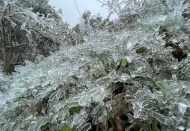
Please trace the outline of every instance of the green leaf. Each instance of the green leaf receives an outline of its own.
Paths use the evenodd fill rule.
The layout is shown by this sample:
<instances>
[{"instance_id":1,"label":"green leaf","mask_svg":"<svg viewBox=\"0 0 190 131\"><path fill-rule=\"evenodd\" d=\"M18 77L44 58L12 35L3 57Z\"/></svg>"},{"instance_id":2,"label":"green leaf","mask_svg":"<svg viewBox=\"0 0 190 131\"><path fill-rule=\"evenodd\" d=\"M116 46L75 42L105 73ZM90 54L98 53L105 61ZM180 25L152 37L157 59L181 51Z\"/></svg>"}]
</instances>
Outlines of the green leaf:
<instances>
[{"instance_id":1,"label":"green leaf","mask_svg":"<svg viewBox=\"0 0 190 131\"><path fill-rule=\"evenodd\" d=\"M141 54L145 52L146 48L142 47L136 50L137 55L138 54Z\"/></svg>"},{"instance_id":2,"label":"green leaf","mask_svg":"<svg viewBox=\"0 0 190 131\"><path fill-rule=\"evenodd\" d=\"M74 114L74 113L78 112L78 107L71 107L69 110L70 114Z\"/></svg>"},{"instance_id":3,"label":"green leaf","mask_svg":"<svg viewBox=\"0 0 190 131\"><path fill-rule=\"evenodd\" d=\"M69 126L65 125L65 126L61 128L61 131L71 131L71 128Z\"/></svg>"},{"instance_id":4,"label":"green leaf","mask_svg":"<svg viewBox=\"0 0 190 131\"><path fill-rule=\"evenodd\" d=\"M120 64L121 64L122 67L125 67L127 65L127 61L124 59L122 59Z\"/></svg>"}]
</instances>

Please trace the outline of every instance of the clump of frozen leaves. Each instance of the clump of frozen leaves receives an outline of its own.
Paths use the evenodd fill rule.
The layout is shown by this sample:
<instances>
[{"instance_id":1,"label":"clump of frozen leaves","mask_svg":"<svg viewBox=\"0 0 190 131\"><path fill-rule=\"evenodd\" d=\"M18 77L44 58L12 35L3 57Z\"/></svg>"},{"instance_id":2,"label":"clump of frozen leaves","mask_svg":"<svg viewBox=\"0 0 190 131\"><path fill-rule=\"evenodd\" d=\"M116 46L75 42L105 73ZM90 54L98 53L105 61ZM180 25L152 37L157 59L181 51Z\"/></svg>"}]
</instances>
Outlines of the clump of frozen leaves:
<instances>
[{"instance_id":1,"label":"clump of frozen leaves","mask_svg":"<svg viewBox=\"0 0 190 131\"><path fill-rule=\"evenodd\" d=\"M190 89L189 87L190 83L189 79L190 75L190 56L188 52L189 40L189 26L182 16L183 11L182 7L187 7L189 3L167 0L165 2L157 0L151 1L146 0L146 5L139 4L140 9L145 10L145 17L140 17L131 23L129 27L114 34L107 31L100 31L90 35L88 39L84 44L75 46L63 46L59 51L54 53L49 57L42 58L38 57L35 63L26 61L26 67L17 67L10 84L0 97L5 99L1 101L0 126L1 130L54 130L71 129L75 131L102 130L145 130L149 131L159 129L163 131L168 130L189 130L190 126L189 119L189 111L190 105L189 101ZM156 8L159 3L165 13L157 12L155 15L151 14L151 9ZM162 13L166 19L162 19ZM184 24L187 29L183 30ZM170 9L177 6L181 6L177 8ZM154 16L153 20L148 18ZM186 47L184 50L181 46ZM173 22L169 22L172 18ZM137 3L143 1L136 1Z\"/></svg>"}]
</instances>

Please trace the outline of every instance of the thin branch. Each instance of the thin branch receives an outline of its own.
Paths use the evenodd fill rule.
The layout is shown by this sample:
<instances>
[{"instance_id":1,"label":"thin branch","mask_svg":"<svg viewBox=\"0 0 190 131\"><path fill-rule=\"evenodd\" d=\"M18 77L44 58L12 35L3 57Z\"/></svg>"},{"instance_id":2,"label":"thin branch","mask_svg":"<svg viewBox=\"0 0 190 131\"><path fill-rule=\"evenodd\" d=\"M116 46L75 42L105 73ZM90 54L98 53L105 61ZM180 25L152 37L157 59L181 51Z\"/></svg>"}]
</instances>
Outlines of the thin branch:
<instances>
[{"instance_id":1,"label":"thin branch","mask_svg":"<svg viewBox=\"0 0 190 131\"><path fill-rule=\"evenodd\" d=\"M122 114L118 111L115 115L114 117L116 125L117 131L123 131L122 126L122 121L120 115Z\"/></svg>"},{"instance_id":2,"label":"thin branch","mask_svg":"<svg viewBox=\"0 0 190 131\"><path fill-rule=\"evenodd\" d=\"M136 124L136 122L135 122L131 124L125 131L130 131Z\"/></svg>"},{"instance_id":3,"label":"thin branch","mask_svg":"<svg viewBox=\"0 0 190 131\"><path fill-rule=\"evenodd\" d=\"M96 127L96 131L100 130L99 129L99 124L97 124Z\"/></svg>"}]
</instances>

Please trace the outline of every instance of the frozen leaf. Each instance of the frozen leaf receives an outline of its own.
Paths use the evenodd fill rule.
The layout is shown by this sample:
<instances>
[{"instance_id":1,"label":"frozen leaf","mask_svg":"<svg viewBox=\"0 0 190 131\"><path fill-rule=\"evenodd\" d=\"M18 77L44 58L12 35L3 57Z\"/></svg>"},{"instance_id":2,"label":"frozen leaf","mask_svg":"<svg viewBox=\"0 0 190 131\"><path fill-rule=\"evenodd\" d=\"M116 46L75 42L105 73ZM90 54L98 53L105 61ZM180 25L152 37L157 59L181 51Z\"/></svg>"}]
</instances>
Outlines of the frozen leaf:
<instances>
[{"instance_id":1,"label":"frozen leaf","mask_svg":"<svg viewBox=\"0 0 190 131\"><path fill-rule=\"evenodd\" d=\"M13 130L13 127L15 123L13 123L7 122L3 127L1 130L2 131Z\"/></svg>"},{"instance_id":2,"label":"frozen leaf","mask_svg":"<svg viewBox=\"0 0 190 131\"><path fill-rule=\"evenodd\" d=\"M154 118L158 120L159 122L164 124L167 125L173 125L174 124L174 120L173 122L172 118L165 116L156 112L153 112L152 114Z\"/></svg>"},{"instance_id":3,"label":"frozen leaf","mask_svg":"<svg viewBox=\"0 0 190 131\"><path fill-rule=\"evenodd\" d=\"M158 81L156 83L157 87L158 85L159 90L162 89L164 89L164 85L163 87L162 82Z\"/></svg>"},{"instance_id":4,"label":"frozen leaf","mask_svg":"<svg viewBox=\"0 0 190 131\"><path fill-rule=\"evenodd\" d=\"M104 123L106 121L107 117L108 116L102 115L98 118L99 122Z\"/></svg>"},{"instance_id":5,"label":"frozen leaf","mask_svg":"<svg viewBox=\"0 0 190 131\"><path fill-rule=\"evenodd\" d=\"M78 102L80 106L88 106L91 100L88 96L84 94L79 100Z\"/></svg>"},{"instance_id":6,"label":"frozen leaf","mask_svg":"<svg viewBox=\"0 0 190 131\"><path fill-rule=\"evenodd\" d=\"M34 120L32 124L31 122L31 126L29 128L32 130L40 130L41 126L42 126L48 123L49 121L50 123L50 119L47 117L38 117L36 123Z\"/></svg>"},{"instance_id":7,"label":"frozen leaf","mask_svg":"<svg viewBox=\"0 0 190 131\"><path fill-rule=\"evenodd\" d=\"M101 106L102 105L96 105L98 106L94 107L91 114L94 115L96 115L99 110L100 110Z\"/></svg>"},{"instance_id":8,"label":"frozen leaf","mask_svg":"<svg viewBox=\"0 0 190 131\"><path fill-rule=\"evenodd\" d=\"M178 129L182 131L186 128L182 126L179 126Z\"/></svg>"},{"instance_id":9,"label":"frozen leaf","mask_svg":"<svg viewBox=\"0 0 190 131\"><path fill-rule=\"evenodd\" d=\"M82 115L80 114L76 115L73 119L73 123L74 125L78 125L78 124L83 122L84 120Z\"/></svg>"},{"instance_id":10,"label":"frozen leaf","mask_svg":"<svg viewBox=\"0 0 190 131\"><path fill-rule=\"evenodd\" d=\"M88 123L84 125L81 129L81 131L89 131L91 128L91 123Z\"/></svg>"},{"instance_id":11,"label":"frozen leaf","mask_svg":"<svg viewBox=\"0 0 190 131\"><path fill-rule=\"evenodd\" d=\"M127 80L131 78L130 75L122 73L121 76L121 78L122 82L126 82Z\"/></svg>"},{"instance_id":12,"label":"frozen leaf","mask_svg":"<svg viewBox=\"0 0 190 131\"><path fill-rule=\"evenodd\" d=\"M180 112L184 114L186 111L189 106L190 108L190 104L189 101L184 99L185 100L181 99L183 100L179 100L178 103L178 109Z\"/></svg>"}]
</instances>

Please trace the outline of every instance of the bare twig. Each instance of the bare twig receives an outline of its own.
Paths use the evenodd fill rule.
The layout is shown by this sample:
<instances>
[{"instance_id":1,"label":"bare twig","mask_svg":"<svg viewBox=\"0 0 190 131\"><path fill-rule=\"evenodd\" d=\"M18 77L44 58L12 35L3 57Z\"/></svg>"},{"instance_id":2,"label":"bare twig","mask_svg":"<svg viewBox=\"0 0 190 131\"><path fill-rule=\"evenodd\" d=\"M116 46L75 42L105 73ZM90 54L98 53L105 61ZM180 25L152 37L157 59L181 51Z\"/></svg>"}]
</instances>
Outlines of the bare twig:
<instances>
[{"instance_id":1,"label":"bare twig","mask_svg":"<svg viewBox=\"0 0 190 131\"><path fill-rule=\"evenodd\" d=\"M99 124L97 124L96 127L96 131L100 130L99 129Z\"/></svg>"},{"instance_id":2,"label":"bare twig","mask_svg":"<svg viewBox=\"0 0 190 131\"><path fill-rule=\"evenodd\" d=\"M125 131L130 131L136 124L136 122L135 122L131 124Z\"/></svg>"},{"instance_id":3,"label":"bare twig","mask_svg":"<svg viewBox=\"0 0 190 131\"><path fill-rule=\"evenodd\" d=\"M115 115L115 117L114 115L116 125L117 131L123 131L122 126L122 121L120 115L122 114L118 111Z\"/></svg>"}]
</instances>

